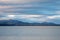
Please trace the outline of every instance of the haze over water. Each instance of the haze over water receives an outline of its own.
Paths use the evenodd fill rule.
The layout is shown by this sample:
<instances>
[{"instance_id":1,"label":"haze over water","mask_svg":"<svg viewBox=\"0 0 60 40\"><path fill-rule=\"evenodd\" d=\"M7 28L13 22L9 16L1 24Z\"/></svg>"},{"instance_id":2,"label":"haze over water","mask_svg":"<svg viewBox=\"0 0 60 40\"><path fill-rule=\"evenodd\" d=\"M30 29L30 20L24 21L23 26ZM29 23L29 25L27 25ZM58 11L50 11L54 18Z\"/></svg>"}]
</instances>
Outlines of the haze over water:
<instances>
[{"instance_id":1,"label":"haze over water","mask_svg":"<svg viewBox=\"0 0 60 40\"><path fill-rule=\"evenodd\" d=\"M8 27L4 26L6 27L0 27L0 40L60 40L60 27L58 26L6 26Z\"/></svg>"}]
</instances>

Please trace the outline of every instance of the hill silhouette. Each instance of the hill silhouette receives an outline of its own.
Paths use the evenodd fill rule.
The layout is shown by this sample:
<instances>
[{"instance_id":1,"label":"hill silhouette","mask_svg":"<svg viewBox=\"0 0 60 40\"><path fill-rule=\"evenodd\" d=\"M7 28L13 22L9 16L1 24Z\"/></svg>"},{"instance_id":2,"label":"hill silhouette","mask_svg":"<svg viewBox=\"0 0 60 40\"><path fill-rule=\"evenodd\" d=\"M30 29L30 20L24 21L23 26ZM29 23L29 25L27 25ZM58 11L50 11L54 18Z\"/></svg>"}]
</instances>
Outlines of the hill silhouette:
<instances>
[{"instance_id":1,"label":"hill silhouette","mask_svg":"<svg viewBox=\"0 0 60 40\"><path fill-rule=\"evenodd\" d=\"M40 23L32 23L24 22L16 20L0 20L0 26L60 26L60 24L50 23L46 22Z\"/></svg>"}]
</instances>

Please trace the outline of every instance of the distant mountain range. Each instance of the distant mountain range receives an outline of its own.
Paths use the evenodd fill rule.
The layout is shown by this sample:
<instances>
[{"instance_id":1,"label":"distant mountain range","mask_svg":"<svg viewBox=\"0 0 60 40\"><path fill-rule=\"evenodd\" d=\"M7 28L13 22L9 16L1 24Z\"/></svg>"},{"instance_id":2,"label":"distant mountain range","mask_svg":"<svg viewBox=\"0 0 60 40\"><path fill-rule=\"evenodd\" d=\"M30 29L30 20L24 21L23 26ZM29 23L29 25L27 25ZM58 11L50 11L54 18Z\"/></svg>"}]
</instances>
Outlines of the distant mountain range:
<instances>
[{"instance_id":1,"label":"distant mountain range","mask_svg":"<svg viewBox=\"0 0 60 40\"><path fill-rule=\"evenodd\" d=\"M16 20L0 20L0 26L60 26L60 24L50 23L46 22L40 23L32 23L24 22Z\"/></svg>"}]
</instances>

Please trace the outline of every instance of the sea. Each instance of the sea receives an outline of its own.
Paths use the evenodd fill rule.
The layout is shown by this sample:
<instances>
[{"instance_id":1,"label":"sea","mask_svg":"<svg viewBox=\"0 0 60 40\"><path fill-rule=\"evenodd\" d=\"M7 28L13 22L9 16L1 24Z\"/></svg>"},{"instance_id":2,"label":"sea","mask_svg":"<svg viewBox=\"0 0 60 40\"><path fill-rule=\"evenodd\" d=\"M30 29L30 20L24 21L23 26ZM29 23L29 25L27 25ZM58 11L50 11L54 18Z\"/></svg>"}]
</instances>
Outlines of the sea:
<instances>
[{"instance_id":1,"label":"sea","mask_svg":"<svg viewBox=\"0 0 60 40\"><path fill-rule=\"evenodd\" d=\"M0 26L0 40L60 40L60 26Z\"/></svg>"}]
</instances>

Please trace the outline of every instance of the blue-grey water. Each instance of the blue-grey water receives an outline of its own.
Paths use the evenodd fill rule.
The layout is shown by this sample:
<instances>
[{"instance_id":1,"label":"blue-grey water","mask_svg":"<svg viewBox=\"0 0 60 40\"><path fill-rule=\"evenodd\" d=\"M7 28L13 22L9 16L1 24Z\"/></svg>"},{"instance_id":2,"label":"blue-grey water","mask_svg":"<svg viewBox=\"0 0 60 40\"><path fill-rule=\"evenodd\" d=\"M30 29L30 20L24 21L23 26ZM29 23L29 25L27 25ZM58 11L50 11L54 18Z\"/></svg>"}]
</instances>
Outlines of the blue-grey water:
<instances>
[{"instance_id":1,"label":"blue-grey water","mask_svg":"<svg viewBox=\"0 0 60 40\"><path fill-rule=\"evenodd\" d=\"M1 27L0 25L0 40L60 40L60 27L58 26L9 26Z\"/></svg>"}]
</instances>

